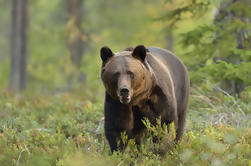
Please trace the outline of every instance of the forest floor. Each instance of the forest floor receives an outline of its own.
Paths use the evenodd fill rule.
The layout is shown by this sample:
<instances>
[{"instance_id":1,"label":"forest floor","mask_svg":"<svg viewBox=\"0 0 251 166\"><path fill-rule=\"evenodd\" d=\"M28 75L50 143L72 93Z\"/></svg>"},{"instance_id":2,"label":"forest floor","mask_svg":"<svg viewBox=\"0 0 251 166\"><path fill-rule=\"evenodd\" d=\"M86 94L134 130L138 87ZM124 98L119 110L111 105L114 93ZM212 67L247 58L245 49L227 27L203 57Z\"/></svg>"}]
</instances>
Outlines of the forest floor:
<instances>
[{"instance_id":1,"label":"forest floor","mask_svg":"<svg viewBox=\"0 0 251 166\"><path fill-rule=\"evenodd\" d=\"M7 166L13 165L20 166L45 166L54 165L58 166L103 165L143 165L169 165L173 166L180 165L195 165L202 166L206 165L219 166L237 165L244 166L251 166L251 104L246 101L235 98L221 91L207 92L194 88L191 90L189 111L187 117L186 130L183 139L178 145L174 146L173 139L175 137L173 125L168 133L165 127L158 126L154 127L146 123L147 129L146 135L142 144L140 150L134 145L134 141L129 141L127 148L123 153L118 152L111 155L109 152L109 147L104 137L103 122L103 103L94 103L80 95L75 93L45 94L38 94L28 93L21 96L16 96L6 92L0 93L0 166ZM154 133L160 140L158 144L152 142L152 137L147 137L150 133ZM127 137L123 134L123 141Z\"/></svg>"}]
</instances>

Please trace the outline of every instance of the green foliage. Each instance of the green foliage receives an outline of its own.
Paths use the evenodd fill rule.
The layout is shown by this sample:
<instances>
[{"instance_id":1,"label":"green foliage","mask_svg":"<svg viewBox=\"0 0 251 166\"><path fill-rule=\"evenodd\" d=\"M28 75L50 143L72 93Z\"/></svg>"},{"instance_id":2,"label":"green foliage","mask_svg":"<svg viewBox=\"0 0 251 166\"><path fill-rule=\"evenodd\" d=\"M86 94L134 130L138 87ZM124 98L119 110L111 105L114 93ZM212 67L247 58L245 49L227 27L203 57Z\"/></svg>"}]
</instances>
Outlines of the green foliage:
<instances>
[{"instance_id":1,"label":"green foliage","mask_svg":"<svg viewBox=\"0 0 251 166\"><path fill-rule=\"evenodd\" d=\"M171 0L166 0L167 5L172 6L171 8L170 6L168 11L161 17L159 19L163 20L168 20L168 25L171 27L175 26L176 23L185 19L193 17L201 17L201 15L205 13L210 7L210 1L208 0L201 1L199 0L193 0L181 1L179 0L175 2Z\"/></svg>"},{"instance_id":2,"label":"green foliage","mask_svg":"<svg viewBox=\"0 0 251 166\"><path fill-rule=\"evenodd\" d=\"M242 165L246 165L250 164L251 145L250 112L251 105L238 99L235 99L230 96L225 96L220 93L205 92L200 89L193 89L190 101L190 109L188 113L187 124L187 129L182 141L177 144L174 143L175 133L174 124L169 125L169 129L158 120L156 126L151 125L147 119L143 121L147 128L140 147L136 146L134 140L129 140L125 134L122 134L122 141L128 144L124 152L117 152L109 156L109 146L104 137L103 124L103 106L98 103L93 103L86 99L83 100L82 94L74 93L66 93L51 95L32 94L28 93L20 98L20 96L14 96L8 93L1 93L0 98L0 161L1 165L76 165L151 165Z\"/></svg>"},{"instance_id":3,"label":"green foliage","mask_svg":"<svg viewBox=\"0 0 251 166\"><path fill-rule=\"evenodd\" d=\"M161 19L170 22L170 26L178 26L180 22L184 22L188 18L193 19L197 18L197 16L206 18L205 15L213 9L219 11L213 16L211 15L212 22L201 24L188 31L183 32L180 36L181 41L184 51L182 53L186 63L191 69L192 83L202 82L205 78L210 79L217 83L223 80L231 81L233 80L243 82L246 86L250 86L250 78L251 74L248 66L250 66L251 49L250 36L250 28L251 24L250 19L250 11L247 6L250 3L246 0L238 1L234 2L230 0L226 1L224 0L216 2L216 1L196 1L191 0L186 3L171 10L166 13L166 15ZM217 64L213 63L214 57L224 61L217 61Z\"/></svg>"}]
</instances>

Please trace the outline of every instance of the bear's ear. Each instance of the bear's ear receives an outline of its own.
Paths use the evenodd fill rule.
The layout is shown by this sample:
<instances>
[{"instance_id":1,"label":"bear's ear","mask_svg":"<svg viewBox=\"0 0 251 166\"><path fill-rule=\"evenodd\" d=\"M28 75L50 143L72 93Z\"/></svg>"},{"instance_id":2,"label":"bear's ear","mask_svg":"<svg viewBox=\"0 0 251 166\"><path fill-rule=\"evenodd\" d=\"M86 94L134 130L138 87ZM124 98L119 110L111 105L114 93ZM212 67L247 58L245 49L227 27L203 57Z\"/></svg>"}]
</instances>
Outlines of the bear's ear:
<instances>
[{"instance_id":1,"label":"bear's ear","mask_svg":"<svg viewBox=\"0 0 251 166\"><path fill-rule=\"evenodd\" d=\"M132 56L142 61L143 63L144 61L146 56L147 48L146 50L145 46L141 45L138 45L133 51Z\"/></svg>"},{"instance_id":2,"label":"bear's ear","mask_svg":"<svg viewBox=\"0 0 251 166\"><path fill-rule=\"evenodd\" d=\"M100 51L100 55L103 62L104 65L110 57L111 58L114 54L109 47L105 46L103 46Z\"/></svg>"}]
</instances>

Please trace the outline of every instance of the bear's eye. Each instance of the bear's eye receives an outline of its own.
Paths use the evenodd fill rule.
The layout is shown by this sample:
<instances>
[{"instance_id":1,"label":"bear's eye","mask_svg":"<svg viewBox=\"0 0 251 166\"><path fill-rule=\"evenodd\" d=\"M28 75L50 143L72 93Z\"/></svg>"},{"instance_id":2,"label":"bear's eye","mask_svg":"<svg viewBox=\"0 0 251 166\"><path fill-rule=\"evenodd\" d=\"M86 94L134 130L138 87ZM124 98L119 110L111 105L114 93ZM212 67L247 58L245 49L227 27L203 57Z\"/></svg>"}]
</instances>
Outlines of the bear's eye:
<instances>
[{"instance_id":1,"label":"bear's eye","mask_svg":"<svg viewBox=\"0 0 251 166\"><path fill-rule=\"evenodd\" d=\"M114 77L118 77L120 74L120 72L116 72L113 74Z\"/></svg>"},{"instance_id":2,"label":"bear's eye","mask_svg":"<svg viewBox=\"0 0 251 166\"><path fill-rule=\"evenodd\" d=\"M130 71L127 71L127 73L131 78L132 80L134 77L134 73Z\"/></svg>"}]
</instances>

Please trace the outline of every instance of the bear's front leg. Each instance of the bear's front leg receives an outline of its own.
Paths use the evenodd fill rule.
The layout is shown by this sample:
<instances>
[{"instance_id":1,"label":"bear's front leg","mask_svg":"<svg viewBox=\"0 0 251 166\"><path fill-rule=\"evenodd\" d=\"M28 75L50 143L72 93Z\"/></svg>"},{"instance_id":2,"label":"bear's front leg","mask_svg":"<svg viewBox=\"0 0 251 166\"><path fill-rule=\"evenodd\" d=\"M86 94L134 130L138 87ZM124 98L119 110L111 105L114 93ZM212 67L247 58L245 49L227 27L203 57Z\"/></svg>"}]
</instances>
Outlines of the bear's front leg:
<instances>
[{"instance_id":1,"label":"bear's front leg","mask_svg":"<svg viewBox=\"0 0 251 166\"><path fill-rule=\"evenodd\" d=\"M126 134L130 137L132 129L133 129L133 115L132 111L128 105L122 104L118 101L112 98L106 93L105 104L105 131L105 135L108 141L110 146L111 152L117 151L118 150L118 146L117 144L120 139L120 145L119 147L121 151L126 146L122 144L121 137L121 133L125 131L126 131Z\"/></svg>"},{"instance_id":2,"label":"bear's front leg","mask_svg":"<svg viewBox=\"0 0 251 166\"><path fill-rule=\"evenodd\" d=\"M121 133L122 133L127 130L123 129L121 129L119 125L115 123L111 123L112 121L108 122L105 122L105 135L110 147L111 152L113 153L115 151L119 151L117 150L123 151L126 146L126 144L124 144L121 138ZM128 135L128 132L126 132L126 135Z\"/></svg>"},{"instance_id":3,"label":"bear's front leg","mask_svg":"<svg viewBox=\"0 0 251 166\"><path fill-rule=\"evenodd\" d=\"M106 129L108 127L105 127L105 136L109 144L111 152L113 153L113 152L118 150L117 141L117 135L116 137L117 133L116 132L112 130Z\"/></svg>"}]
</instances>

